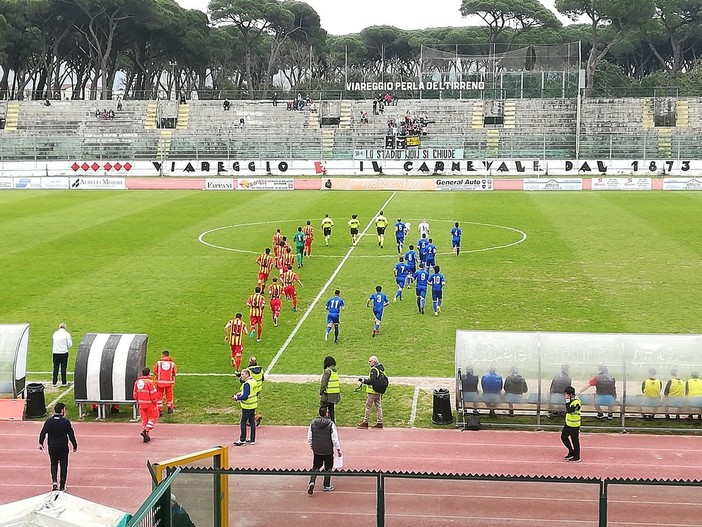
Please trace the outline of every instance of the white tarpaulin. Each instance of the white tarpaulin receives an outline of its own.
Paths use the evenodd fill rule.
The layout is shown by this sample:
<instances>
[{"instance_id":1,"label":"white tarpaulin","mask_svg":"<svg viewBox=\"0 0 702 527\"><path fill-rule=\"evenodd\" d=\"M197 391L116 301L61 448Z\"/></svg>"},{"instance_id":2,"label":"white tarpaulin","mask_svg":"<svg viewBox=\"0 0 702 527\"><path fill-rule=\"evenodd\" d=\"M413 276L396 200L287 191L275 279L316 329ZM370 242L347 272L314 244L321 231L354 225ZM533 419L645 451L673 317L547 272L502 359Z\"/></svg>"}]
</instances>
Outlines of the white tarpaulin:
<instances>
[{"instance_id":1,"label":"white tarpaulin","mask_svg":"<svg viewBox=\"0 0 702 527\"><path fill-rule=\"evenodd\" d=\"M120 527L125 526L130 515L124 512L94 503L63 492L56 491L0 506L0 527Z\"/></svg>"}]
</instances>

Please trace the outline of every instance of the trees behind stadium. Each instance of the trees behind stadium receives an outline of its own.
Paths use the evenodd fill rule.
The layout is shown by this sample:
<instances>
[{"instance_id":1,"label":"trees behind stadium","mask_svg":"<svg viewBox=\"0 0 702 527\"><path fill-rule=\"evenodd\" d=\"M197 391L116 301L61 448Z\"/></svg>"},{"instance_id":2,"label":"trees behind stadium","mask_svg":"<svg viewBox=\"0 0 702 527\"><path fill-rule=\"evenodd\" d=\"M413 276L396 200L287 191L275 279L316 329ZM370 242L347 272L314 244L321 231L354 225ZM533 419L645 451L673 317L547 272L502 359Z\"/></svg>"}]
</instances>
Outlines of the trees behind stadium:
<instances>
[{"instance_id":1,"label":"trees behind stadium","mask_svg":"<svg viewBox=\"0 0 702 527\"><path fill-rule=\"evenodd\" d=\"M695 50L702 48L702 0L610 0L601 3L590 0L555 0L558 10L578 23L563 26L555 15L536 0L455 0L457 13L467 17L463 27L404 30L389 26L370 26L356 34L330 35L321 27L318 13L304 2L272 0L211 0L207 13L183 9L173 0L0 0L0 97L16 97L29 89L37 99L58 94L65 83L73 86L73 98L109 98L116 78L124 79L123 92L134 97L149 97L161 90L170 93L212 90L247 97L280 89L280 79L294 91L343 89L345 81L362 81L391 74L394 80L415 80L423 44L458 55L488 56L532 44L555 44L583 41L583 63L595 93L638 84L702 84L694 70L698 59Z\"/></svg>"}]
</instances>

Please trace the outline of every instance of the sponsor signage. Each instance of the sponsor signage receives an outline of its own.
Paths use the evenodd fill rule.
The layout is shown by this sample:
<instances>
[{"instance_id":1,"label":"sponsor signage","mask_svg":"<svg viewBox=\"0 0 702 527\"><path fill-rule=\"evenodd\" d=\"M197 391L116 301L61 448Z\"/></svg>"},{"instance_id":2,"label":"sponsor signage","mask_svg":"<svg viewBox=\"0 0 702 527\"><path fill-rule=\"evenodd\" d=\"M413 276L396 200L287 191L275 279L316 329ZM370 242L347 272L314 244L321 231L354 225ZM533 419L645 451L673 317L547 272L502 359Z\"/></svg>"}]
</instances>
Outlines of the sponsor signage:
<instances>
[{"instance_id":1,"label":"sponsor signage","mask_svg":"<svg viewBox=\"0 0 702 527\"><path fill-rule=\"evenodd\" d=\"M652 189L652 182L651 178L593 178L591 181L591 190L641 190L643 191Z\"/></svg>"},{"instance_id":2,"label":"sponsor signage","mask_svg":"<svg viewBox=\"0 0 702 527\"><path fill-rule=\"evenodd\" d=\"M582 190L582 178L542 178L538 179L526 178L523 181L523 190L530 191L575 191Z\"/></svg>"},{"instance_id":3,"label":"sponsor signage","mask_svg":"<svg viewBox=\"0 0 702 527\"><path fill-rule=\"evenodd\" d=\"M41 188L46 189L69 189L69 177L41 177Z\"/></svg>"},{"instance_id":4,"label":"sponsor signage","mask_svg":"<svg viewBox=\"0 0 702 527\"><path fill-rule=\"evenodd\" d=\"M126 189L125 177L70 177L70 188L74 190L122 190Z\"/></svg>"},{"instance_id":5,"label":"sponsor signage","mask_svg":"<svg viewBox=\"0 0 702 527\"><path fill-rule=\"evenodd\" d=\"M238 190L294 190L294 179L259 178L257 179L244 179L240 178L238 181Z\"/></svg>"},{"instance_id":6,"label":"sponsor signage","mask_svg":"<svg viewBox=\"0 0 702 527\"><path fill-rule=\"evenodd\" d=\"M493 180L488 178L452 178L448 179L435 179L435 190L448 190L455 191L459 190L464 191L474 191L493 190Z\"/></svg>"},{"instance_id":7,"label":"sponsor signage","mask_svg":"<svg viewBox=\"0 0 702 527\"><path fill-rule=\"evenodd\" d=\"M0 179L0 189L9 189L13 188L13 178L9 177L3 177L1 178Z\"/></svg>"},{"instance_id":8,"label":"sponsor signage","mask_svg":"<svg viewBox=\"0 0 702 527\"><path fill-rule=\"evenodd\" d=\"M204 190L235 190L235 184L234 179L230 178L221 178L215 179L209 178L205 180L205 185Z\"/></svg>"},{"instance_id":9,"label":"sponsor signage","mask_svg":"<svg viewBox=\"0 0 702 527\"><path fill-rule=\"evenodd\" d=\"M663 190L678 190L697 191L702 190L702 178L665 178L663 181Z\"/></svg>"},{"instance_id":10,"label":"sponsor signage","mask_svg":"<svg viewBox=\"0 0 702 527\"><path fill-rule=\"evenodd\" d=\"M13 188L18 189L41 189L41 177L14 177L13 180Z\"/></svg>"},{"instance_id":11,"label":"sponsor signage","mask_svg":"<svg viewBox=\"0 0 702 527\"><path fill-rule=\"evenodd\" d=\"M423 148L421 149L366 149L354 150L353 158L356 160L383 160L387 159L406 160L462 160L464 156L464 149L440 148Z\"/></svg>"}]
</instances>

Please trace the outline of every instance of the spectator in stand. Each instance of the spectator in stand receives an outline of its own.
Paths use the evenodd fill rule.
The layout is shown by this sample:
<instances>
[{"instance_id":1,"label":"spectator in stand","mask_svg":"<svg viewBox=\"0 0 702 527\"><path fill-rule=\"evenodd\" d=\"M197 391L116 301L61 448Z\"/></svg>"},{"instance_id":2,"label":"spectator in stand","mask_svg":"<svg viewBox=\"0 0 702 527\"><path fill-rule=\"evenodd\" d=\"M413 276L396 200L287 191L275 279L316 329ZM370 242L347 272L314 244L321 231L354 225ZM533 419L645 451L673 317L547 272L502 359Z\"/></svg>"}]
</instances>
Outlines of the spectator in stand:
<instances>
[{"instance_id":1,"label":"spectator in stand","mask_svg":"<svg viewBox=\"0 0 702 527\"><path fill-rule=\"evenodd\" d=\"M524 394L528 392L528 387L526 381L519 373L517 367L512 367L510 370L510 375L506 378L504 382L505 400L508 404L509 408L509 415L513 417L514 413L513 404L522 402Z\"/></svg>"},{"instance_id":2,"label":"spectator in stand","mask_svg":"<svg viewBox=\"0 0 702 527\"><path fill-rule=\"evenodd\" d=\"M464 372L466 373L461 375L462 393L462 400L465 402L473 402L473 414L478 415L479 413L477 409L477 402L479 399L478 386L479 380L478 376L474 374L473 366L468 366Z\"/></svg>"},{"instance_id":3,"label":"spectator in stand","mask_svg":"<svg viewBox=\"0 0 702 527\"><path fill-rule=\"evenodd\" d=\"M120 96L118 96L117 103L117 111L120 111L120 113L123 109L123 104L122 97Z\"/></svg>"},{"instance_id":4,"label":"spectator in stand","mask_svg":"<svg viewBox=\"0 0 702 527\"><path fill-rule=\"evenodd\" d=\"M392 96L392 106L397 106L398 100L399 99L396 93L393 93Z\"/></svg>"},{"instance_id":5,"label":"spectator in stand","mask_svg":"<svg viewBox=\"0 0 702 527\"><path fill-rule=\"evenodd\" d=\"M373 114L374 115L378 115L378 101L374 99L372 104Z\"/></svg>"},{"instance_id":6,"label":"spectator in stand","mask_svg":"<svg viewBox=\"0 0 702 527\"><path fill-rule=\"evenodd\" d=\"M549 390L549 412L546 417L550 418L560 414L559 410L554 410L565 404L565 389L572 384L572 380L569 374L569 365L561 365L559 373L552 378Z\"/></svg>"},{"instance_id":7,"label":"spectator in stand","mask_svg":"<svg viewBox=\"0 0 702 527\"><path fill-rule=\"evenodd\" d=\"M277 92L275 92L272 99L272 103L274 107L278 105L278 96Z\"/></svg>"},{"instance_id":8,"label":"spectator in stand","mask_svg":"<svg viewBox=\"0 0 702 527\"><path fill-rule=\"evenodd\" d=\"M186 97L184 93L181 93L179 102L181 105L185 105L187 103L186 101Z\"/></svg>"},{"instance_id":9,"label":"spectator in stand","mask_svg":"<svg viewBox=\"0 0 702 527\"><path fill-rule=\"evenodd\" d=\"M115 115L115 113L111 108L108 112L108 118L110 119L114 119Z\"/></svg>"},{"instance_id":10,"label":"spectator in stand","mask_svg":"<svg viewBox=\"0 0 702 527\"><path fill-rule=\"evenodd\" d=\"M231 104L227 97L224 101L223 104L223 110L225 111L229 111L231 106Z\"/></svg>"},{"instance_id":11,"label":"spectator in stand","mask_svg":"<svg viewBox=\"0 0 702 527\"><path fill-rule=\"evenodd\" d=\"M597 419L603 419L604 415L601 406L608 406L608 412L607 419L613 420L613 413L612 413L616 398L616 380L608 373L608 369L606 365L600 364L598 368L598 373L589 380L588 385L579 391L582 393L594 385L596 392L594 405L597 411Z\"/></svg>"},{"instance_id":12,"label":"spectator in stand","mask_svg":"<svg viewBox=\"0 0 702 527\"><path fill-rule=\"evenodd\" d=\"M48 97L45 100L44 104L46 107L50 107L51 105L51 103Z\"/></svg>"},{"instance_id":13,"label":"spectator in stand","mask_svg":"<svg viewBox=\"0 0 702 527\"><path fill-rule=\"evenodd\" d=\"M496 373L496 367L491 365L488 373L481 378L481 385L483 393L483 400L487 408L489 408L489 414L492 418L496 416L495 408L500 401L503 384L503 380L501 376Z\"/></svg>"},{"instance_id":14,"label":"spectator in stand","mask_svg":"<svg viewBox=\"0 0 702 527\"><path fill-rule=\"evenodd\" d=\"M242 131L245 127L245 120L243 117L239 119L239 127Z\"/></svg>"}]
</instances>

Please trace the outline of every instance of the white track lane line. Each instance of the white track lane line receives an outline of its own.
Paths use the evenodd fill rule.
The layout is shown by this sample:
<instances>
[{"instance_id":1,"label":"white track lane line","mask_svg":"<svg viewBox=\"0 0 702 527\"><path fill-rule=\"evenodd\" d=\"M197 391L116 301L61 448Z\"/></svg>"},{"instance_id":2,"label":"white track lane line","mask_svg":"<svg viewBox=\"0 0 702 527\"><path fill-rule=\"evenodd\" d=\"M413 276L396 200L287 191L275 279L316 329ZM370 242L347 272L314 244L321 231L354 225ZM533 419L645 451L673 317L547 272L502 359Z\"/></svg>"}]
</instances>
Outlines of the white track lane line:
<instances>
[{"instance_id":1,"label":"white track lane line","mask_svg":"<svg viewBox=\"0 0 702 527\"><path fill-rule=\"evenodd\" d=\"M361 232L355 245L351 246L335 270L306 310L303 315L281 347L273 358L265 371L265 375L268 375L299 330L311 312L320 300L325 292L329 287L351 255L356 246L369 229L374 223L374 221L380 211L384 210L397 193L393 192L391 195L376 213L372 217L362 232Z\"/></svg>"}]
</instances>

